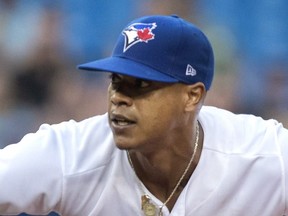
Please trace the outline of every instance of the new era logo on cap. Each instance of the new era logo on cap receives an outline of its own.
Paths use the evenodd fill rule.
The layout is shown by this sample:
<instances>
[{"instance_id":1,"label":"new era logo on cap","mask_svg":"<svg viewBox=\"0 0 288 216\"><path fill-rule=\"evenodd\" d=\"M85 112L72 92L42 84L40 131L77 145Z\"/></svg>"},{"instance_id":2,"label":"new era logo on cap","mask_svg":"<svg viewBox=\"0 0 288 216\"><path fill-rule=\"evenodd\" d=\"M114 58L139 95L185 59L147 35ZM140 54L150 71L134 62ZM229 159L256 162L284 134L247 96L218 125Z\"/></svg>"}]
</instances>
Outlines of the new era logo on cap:
<instances>
[{"instance_id":1,"label":"new era logo on cap","mask_svg":"<svg viewBox=\"0 0 288 216\"><path fill-rule=\"evenodd\" d=\"M124 46L123 51L124 52L137 43L142 42L146 42L146 44L149 40L153 40L155 35L153 35L155 34L151 31L157 27L156 23L134 23L123 30L122 34L125 36L125 42Z\"/></svg>"},{"instance_id":2,"label":"new era logo on cap","mask_svg":"<svg viewBox=\"0 0 288 216\"><path fill-rule=\"evenodd\" d=\"M197 75L197 73L195 69L189 64L188 64L186 68L186 75L189 76L193 76Z\"/></svg>"}]
</instances>

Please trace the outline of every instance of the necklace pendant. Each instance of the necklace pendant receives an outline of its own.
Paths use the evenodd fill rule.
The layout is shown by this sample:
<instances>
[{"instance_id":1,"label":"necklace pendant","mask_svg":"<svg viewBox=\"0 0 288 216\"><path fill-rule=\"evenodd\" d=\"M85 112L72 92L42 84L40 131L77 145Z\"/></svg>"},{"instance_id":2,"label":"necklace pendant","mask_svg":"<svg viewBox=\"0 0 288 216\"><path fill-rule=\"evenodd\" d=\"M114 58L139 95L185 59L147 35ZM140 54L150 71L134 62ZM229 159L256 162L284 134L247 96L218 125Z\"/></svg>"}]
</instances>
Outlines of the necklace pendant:
<instances>
[{"instance_id":1,"label":"necklace pendant","mask_svg":"<svg viewBox=\"0 0 288 216\"><path fill-rule=\"evenodd\" d=\"M143 211L145 215L146 216L156 216L156 212L157 210L156 206L152 203L151 204L151 200L149 196L147 195L143 195L141 198L141 206Z\"/></svg>"},{"instance_id":2,"label":"necklace pendant","mask_svg":"<svg viewBox=\"0 0 288 216\"><path fill-rule=\"evenodd\" d=\"M143 209L145 216L156 216L156 206L153 204L149 202L145 204L143 208Z\"/></svg>"},{"instance_id":3,"label":"necklace pendant","mask_svg":"<svg viewBox=\"0 0 288 216\"><path fill-rule=\"evenodd\" d=\"M142 211L144 208L145 204L150 202L150 197L147 195L143 195L141 198L141 205Z\"/></svg>"}]
</instances>

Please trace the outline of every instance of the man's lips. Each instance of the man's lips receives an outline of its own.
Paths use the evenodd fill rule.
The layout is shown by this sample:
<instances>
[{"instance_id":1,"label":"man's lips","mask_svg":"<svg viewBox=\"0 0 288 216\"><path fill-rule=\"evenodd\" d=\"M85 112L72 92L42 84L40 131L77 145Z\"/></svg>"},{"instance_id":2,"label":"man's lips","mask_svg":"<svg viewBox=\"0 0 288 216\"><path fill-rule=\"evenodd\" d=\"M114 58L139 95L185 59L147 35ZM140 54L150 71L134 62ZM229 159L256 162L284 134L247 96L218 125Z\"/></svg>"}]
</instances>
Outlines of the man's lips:
<instances>
[{"instance_id":1,"label":"man's lips","mask_svg":"<svg viewBox=\"0 0 288 216\"><path fill-rule=\"evenodd\" d=\"M110 120L113 126L116 127L120 127L129 126L136 123L136 121L131 118L121 114L111 114L110 116Z\"/></svg>"}]
</instances>

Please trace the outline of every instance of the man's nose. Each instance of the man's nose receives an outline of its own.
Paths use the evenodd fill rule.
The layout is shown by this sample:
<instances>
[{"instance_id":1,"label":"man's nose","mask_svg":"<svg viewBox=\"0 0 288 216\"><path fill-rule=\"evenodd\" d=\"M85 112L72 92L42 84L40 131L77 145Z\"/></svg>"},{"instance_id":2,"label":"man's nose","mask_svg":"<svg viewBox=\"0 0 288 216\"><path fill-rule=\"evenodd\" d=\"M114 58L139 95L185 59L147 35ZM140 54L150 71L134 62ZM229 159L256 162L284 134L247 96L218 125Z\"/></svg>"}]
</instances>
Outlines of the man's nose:
<instances>
[{"instance_id":1,"label":"man's nose","mask_svg":"<svg viewBox=\"0 0 288 216\"><path fill-rule=\"evenodd\" d=\"M125 105L123 106L127 105L125 106L131 106L133 102L133 100L129 95L128 93L125 93L125 91L122 91L119 89L115 90L113 90L111 91L110 100L113 105L120 106Z\"/></svg>"}]
</instances>

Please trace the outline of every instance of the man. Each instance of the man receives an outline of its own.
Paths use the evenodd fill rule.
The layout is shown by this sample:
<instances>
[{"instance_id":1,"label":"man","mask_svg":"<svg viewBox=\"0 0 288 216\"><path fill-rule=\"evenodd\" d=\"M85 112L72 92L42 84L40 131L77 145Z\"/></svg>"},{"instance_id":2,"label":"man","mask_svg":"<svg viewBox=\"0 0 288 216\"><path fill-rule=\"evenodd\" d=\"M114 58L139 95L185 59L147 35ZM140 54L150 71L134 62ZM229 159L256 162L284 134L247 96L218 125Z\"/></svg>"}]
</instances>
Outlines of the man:
<instances>
[{"instance_id":1,"label":"man","mask_svg":"<svg viewBox=\"0 0 288 216\"><path fill-rule=\"evenodd\" d=\"M214 62L212 49L205 35L195 26L176 16L146 16L133 21L122 31L111 57L81 65L80 69L111 73L111 82L108 89L109 95L108 114L93 117L80 122L70 121L55 125L42 125L37 133L26 135L19 144L11 145L0 151L0 214L15 214L22 212L39 215L54 211L62 215L150 215L244 216L282 216L288 213L288 131L279 123L274 120L265 121L259 117L248 115L236 115L231 112L202 105L212 82Z\"/></svg>"}]
</instances>

